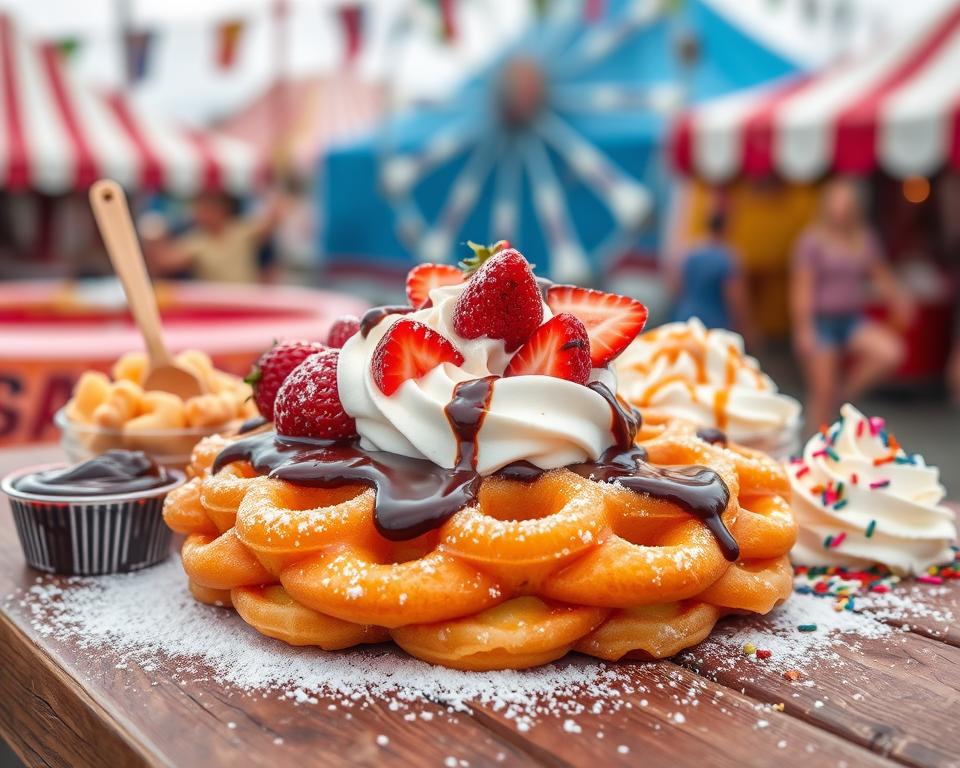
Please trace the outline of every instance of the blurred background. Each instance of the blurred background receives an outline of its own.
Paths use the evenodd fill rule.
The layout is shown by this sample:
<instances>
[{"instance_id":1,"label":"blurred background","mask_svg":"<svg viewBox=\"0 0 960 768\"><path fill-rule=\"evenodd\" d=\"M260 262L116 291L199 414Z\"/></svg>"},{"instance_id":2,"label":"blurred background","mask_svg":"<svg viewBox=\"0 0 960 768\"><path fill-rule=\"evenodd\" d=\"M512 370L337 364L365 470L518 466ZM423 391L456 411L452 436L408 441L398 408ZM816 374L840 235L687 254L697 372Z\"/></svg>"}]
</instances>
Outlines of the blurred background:
<instances>
[{"instance_id":1,"label":"blurred background","mask_svg":"<svg viewBox=\"0 0 960 768\"><path fill-rule=\"evenodd\" d=\"M956 0L430 0L3 0L0 4L0 447L56 438L50 419L67 398L80 370L108 365L138 342L89 211L85 191L100 176L118 179L130 194L172 346L204 348L222 368L240 372L278 335L311 335L331 310L331 290L350 308L402 299L402 276L417 261L458 261L466 242L510 239L544 275L632 294L650 305L652 324L693 315L737 329L782 389L803 398L813 427L832 416L838 397L853 396L869 412L884 414L905 445L941 465L953 498L960 496L956 442L960 396L957 293L960 259L960 5Z\"/></svg>"}]
</instances>

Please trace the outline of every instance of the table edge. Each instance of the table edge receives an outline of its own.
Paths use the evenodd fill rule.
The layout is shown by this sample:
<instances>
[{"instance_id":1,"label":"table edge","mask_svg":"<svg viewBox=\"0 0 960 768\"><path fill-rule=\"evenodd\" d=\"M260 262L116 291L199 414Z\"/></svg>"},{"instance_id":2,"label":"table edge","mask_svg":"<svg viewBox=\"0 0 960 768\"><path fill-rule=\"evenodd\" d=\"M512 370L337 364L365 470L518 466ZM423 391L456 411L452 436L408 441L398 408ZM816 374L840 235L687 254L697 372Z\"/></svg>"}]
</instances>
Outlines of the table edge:
<instances>
[{"instance_id":1,"label":"table edge","mask_svg":"<svg viewBox=\"0 0 960 768\"><path fill-rule=\"evenodd\" d=\"M14 681L42 698L42 691L48 687L54 688L58 694L73 710L61 706L54 708L58 719L62 720L70 732L84 737L83 744L95 748L98 762L86 762L91 766L101 765L106 752L111 752L114 765L160 766L165 765L143 740L137 737L136 730L95 700L79 681L60 665L48 651L30 638L24 630L6 613L0 610L0 644L6 644L15 656L28 661L28 666L20 669L20 680ZM57 748L57 742L53 739L37 744L23 735L6 729L0 720L0 733L17 755L29 765L30 756L24 753L23 747L46 747L46 752L57 756L67 764L74 765ZM21 720L14 715L15 703L4 697L0 697L0 706L11 711L10 721L15 723ZM7 679L17 677L17 664L7 668ZM88 726L91 722L102 726L96 733L91 733ZM20 710L29 717L33 715L32 708L24 707ZM34 749L35 754L44 754L40 749ZM75 753L70 759L79 757Z\"/></svg>"}]
</instances>

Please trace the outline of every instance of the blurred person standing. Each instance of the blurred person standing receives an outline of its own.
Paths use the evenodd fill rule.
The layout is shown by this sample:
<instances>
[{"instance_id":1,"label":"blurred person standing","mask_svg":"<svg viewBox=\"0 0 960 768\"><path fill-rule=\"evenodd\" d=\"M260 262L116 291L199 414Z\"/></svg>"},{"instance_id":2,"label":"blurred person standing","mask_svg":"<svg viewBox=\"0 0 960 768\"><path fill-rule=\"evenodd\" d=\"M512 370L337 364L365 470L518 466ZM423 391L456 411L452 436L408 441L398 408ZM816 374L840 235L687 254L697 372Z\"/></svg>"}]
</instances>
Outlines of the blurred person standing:
<instances>
[{"instance_id":1,"label":"blurred person standing","mask_svg":"<svg viewBox=\"0 0 960 768\"><path fill-rule=\"evenodd\" d=\"M840 178L828 182L823 189L818 219L798 238L792 260L790 293L794 345L806 382L808 428L813 429L832 420L832 415L842 402L855 400L899 366L905 356L905 344L895 329L906 329L912 313L911 303L884 259L879 239L866 220L856 187L852 181ZM869 319L865 312L872 290L886 305L892 327ZM849 360L849 368L841 378L841 370Z\"/></svg>"},{"instance_id":2,"label":"blurred person standing","mask_svg":"<svg viewBox=\"0 0 960 768\"><path fill-rule=\"evenodd\" d=\"M667 276L676 299L673 315L673 320L684 321L696 316L709 328L724 328L738 331L751 343L755 338L749 319L747 291L738 253L727 243L727 216L719 207L708 216L706 237L687 249L669 269Z\"/></svg>"},{"instance_id":3,"label":"blurred person standing","mask_svg":"<svg viewBox=\"0 0 960 768\"><path fill-rule=\"evenodd\" d=\"M226 193L204 193L197 197L192 206L193 227L183 235L173 238L162 237L154 239L148 244L147 253L152 273L158 276L187 276L206 281L251 283L272 281L272 265L270 260L262 257L265 247L280 219L279 200L270 200L259 213L247 216L239 215L239 204Z\"/></svg>"}]
</instances>

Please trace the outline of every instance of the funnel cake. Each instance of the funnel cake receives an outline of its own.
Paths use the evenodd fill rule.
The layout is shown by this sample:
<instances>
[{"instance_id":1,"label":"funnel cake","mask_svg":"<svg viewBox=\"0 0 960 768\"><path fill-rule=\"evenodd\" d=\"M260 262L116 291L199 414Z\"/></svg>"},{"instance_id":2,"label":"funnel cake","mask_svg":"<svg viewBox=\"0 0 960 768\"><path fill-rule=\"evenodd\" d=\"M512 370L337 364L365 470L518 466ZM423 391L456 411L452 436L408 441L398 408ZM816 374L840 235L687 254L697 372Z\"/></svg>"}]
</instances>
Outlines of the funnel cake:
<instances>
[{"instance_id":1,"label":"funnel cake","mask_svg":"<svg viewBox=\"0 0 960 768\"><path fill-rule=\"evenodd\" d=\"M504 335L481 367L466 334L446 327L467 288L458 284L429 291L431 306L370 316L339 355L338 389L359 434L334 440L285 435L268 427L232 440L208 437L194 449L191 480L168 498L164 515L171 528L187 535L181 556L193 595L202 602L231 606L257 631L294 645L312 645L329 650L392 640L411 655L432 663L468 670L523 668L550 662L573 650L605 659L668 657L704 639L721 616L735 612L766 612L791 593L792 573L787 557L797 532L788 502L789 482L781 467L765 455L721 441L707 442L688 421L649 418L643 425L606 382L604 355L618 353L607 326L572 324L559 311L531 332L607 334L602 344L565 342L554 348L539 338L536 355L525 344L502 358ZM393 384L376 366L390 364L388 353L358 354L367 346L381 351L408 318L421 318L451 346L443 363L400 382L381 412L388 415L396 397L420 397L418 415L431 429L427 395L440 386L429 377L450 376L452 389L439 406L454 451L448 458L372 448L373 439L390 440L393 433L364 423L374 411L359 404L355 387L347 396L348 359L373 360L373 376L356 386L377 387L373 403ZM504 392L520 398L525 387L546 384L556 395L527 409L550 424L524 442L499 442ZM564 418L550 409L572 397L583 398L577 415L602 414L599 449L580 436L563 437ZM436 343L425 333L408 343ZM567 353L588 355L584 361L566 360Z\"/></svg>"}]
</instances>

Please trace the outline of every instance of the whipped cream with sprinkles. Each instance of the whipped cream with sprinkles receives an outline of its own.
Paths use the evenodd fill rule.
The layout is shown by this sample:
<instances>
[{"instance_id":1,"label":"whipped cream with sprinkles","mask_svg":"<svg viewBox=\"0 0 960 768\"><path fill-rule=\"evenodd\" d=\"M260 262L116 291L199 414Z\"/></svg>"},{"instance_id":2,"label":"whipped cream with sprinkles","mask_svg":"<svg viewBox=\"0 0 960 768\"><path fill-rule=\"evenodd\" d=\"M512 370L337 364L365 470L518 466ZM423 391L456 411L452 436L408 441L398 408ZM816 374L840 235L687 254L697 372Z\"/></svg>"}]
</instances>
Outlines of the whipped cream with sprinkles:
<instances>
[{"instance_id":1,"label":"whipped cream with sprinkles","mask_svg":"<svg viewBox=\"0 0 960 768\"><path fill-rule=\"evenodd\" d=\"M839 420L808 440L802 457L792 461L788 468L793 490L793 509L799 524L799 538L790 556L798 565L859 567L880 564L901 575L914 575L955 559L951 546L957 537L955 514L941 504L945 494L937 468L926 465L921 455L906 453L880 418L867 418L851 404L845 404Z\"/></svg>"}]
</instances>

